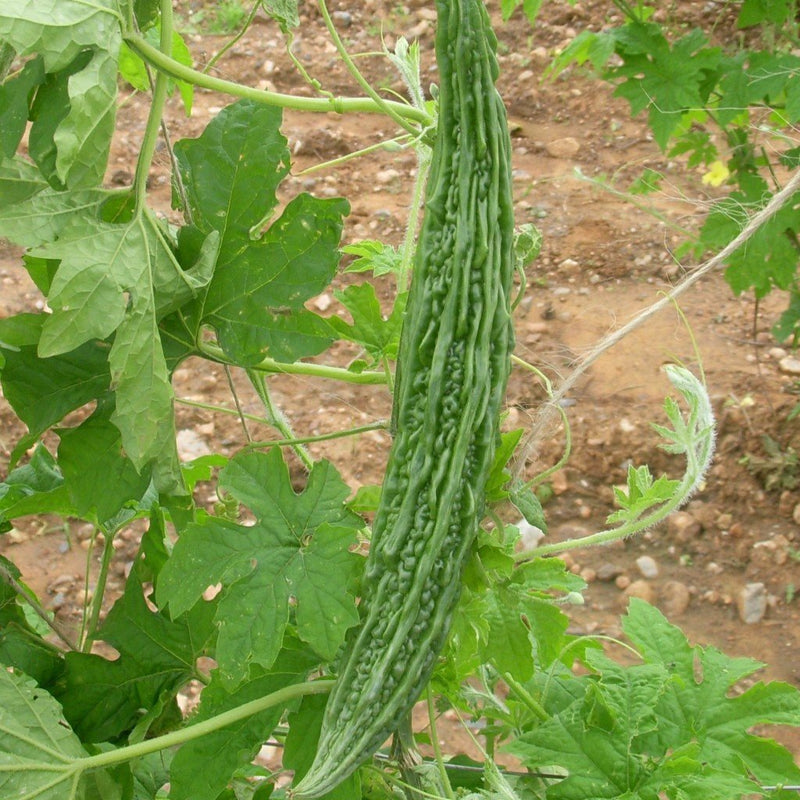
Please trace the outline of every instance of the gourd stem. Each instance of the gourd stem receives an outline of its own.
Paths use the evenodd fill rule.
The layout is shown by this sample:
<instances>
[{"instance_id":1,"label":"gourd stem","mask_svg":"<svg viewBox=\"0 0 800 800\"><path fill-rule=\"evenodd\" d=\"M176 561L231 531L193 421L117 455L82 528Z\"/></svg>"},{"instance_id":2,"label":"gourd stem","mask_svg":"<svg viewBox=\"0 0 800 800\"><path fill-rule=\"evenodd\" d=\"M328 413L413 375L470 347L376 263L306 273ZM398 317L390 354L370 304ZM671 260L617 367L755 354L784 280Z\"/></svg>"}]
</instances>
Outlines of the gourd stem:
<instances>
[{"instance_id":1,"label":"gourd stem","mask_svg":"<svg viewBox=\"0 0 800 800\"><path fill-rule=\"evenodd\" d=\"M314 464L314 460L305 447L297 440L286 417L273 401L267 385L267 380L264 374L251 370L247 370L248 377L262 402L267 413L270 424L288 440L295 440L291 447L307 469L311 470Z\"/></svg>"},{"instance_id":2,"label":"gourd stem","mask_svg":"<svg viewBox=\"0 0 800 800\"><path fill-rule=\"evenodd\" d=\"M503 673L503 679L514 693L537 718L542 721L547 721L551 717L537 699L519 682L509 672Z\"/></svg>"},{"instance_id":3,"label":"gourd stem","mask_svg":"<svg viewBox=\"0 0 800 800\"><path fill-rule=\"evenodd\" d=\"M439 775L440 781L448 800L455 800L455 796L446 770L439 740L436 724L436 713L433 700L433 694L428 686L427 693L427 708L429 721L431 740L435 761Z\"/></svg>"},{"instance_id":4,"label":"gourd stem","mask_svg":"<svg viewBox=\"0 0 800 800\"><path fill-rule=\"evenodd\" d=\"M80 649L77 643L75 643L67 633L61 630L52 618L52 615L45 610L34 596L21 584L17 581L6 566L0 561L0 582L4 583L16 593L18 597L22 598L36 614L53 632L70 650L75 651Z\"/></svg>"},{"instance_id":5,"label":"gourd stem","mask_svg":"<svg viewBox=\"0 0 800 800\"><path fill-rule=\"evenodd\" d=\"M380 96L359 70L344 45L333 22L327 7L325 0L319 0L319 7L326 26L338 53L351 75L366 93L376 104L379 109L385 113L401 127L414 135L418 133L414 125L409 123L404 115L399 114L392 105L391 105Z\"/></svg>"},{"instance_id":6,"label":"gourd stem","mask_svg":"<svg viewBox=\"0 0 800 800\"><path fill-rule=\"evenodd\" d=\"M113 533L108 531L102 531L104 538L104 542L100 568L91 602L89 618L82 636L81 651L88 652L91 647L92 638L97 628L102 607L103 597L105 591L109 569L114 552L113 541ZM92 547L89 548L87 560L87 583L89 578L89 565L91 561Z\"/></svg>"},{"instance_id":7,"label":"gourd stem","mask_svg":"<svg viewBox=\"0 0 800 800\"><path fill-rule=\"evenodd\" d=\"M398 291L401 293L407 291L411 278L413 260L415 251L419 219L424 203L424 194L430 169L431 159L431 149L421 143L417 147L417 171L405 235L401 250L400 270L397 277Z\"/></svg>"},{"instance_id":8,"label":"gourd stem","mask_svg":"<svg viewBox=\"0 0 800 800\"><path fill-rule=\"evenodd\" d=\"M409 122L425 126L431 123L430 116L424 111L404 103L384 100L380 106L372 98L350 97L321 98L317 97L302 97L258 89L211 76L182 64L154 47L142 37L134 33L129 33L123 38L130 48L163 74L208 90L252 100L263 104L303 111L326 113L385 113L389 107L395 115Z\"/></svg>"},{"instance_id":9,"label":"gourd stem","mask_svg":"<svg viewBox=\"0 0 800 800\"><path fill-rule=\"evenodd\" d=\"M269 373L300 375L341 380L350 383L376 385L383 385L387 383L387 378L384 372L375 371L353 372L345 368L299 361L291 363L281 362L266 356L261 362L250 367L251 370ZM198 343L198 348L201 354L213 361L223 364L238 365L226 356L222 348L208 342Z\"/></svg>"},{"instance_id":10,"label":"gourd stem","mask_svg":"<svg viewBox=\"0 0 800 800\"><path fill-rule=\"evenodd\" d=\"M245 34L250 27L261 5L261 0L255 0L251 9L247 17L240 30L225 43L209 60L203 69L203 73L208 73L212 68Z\"/></svg>"},{"instance_id":11,"label":"gourd stem","mask_svg":"<svg viewBox=\"0 0 800 800\"><path fill-rule=\"evenodd\" d=\"M134 176L134 187L136 208L141 214L146 204L147 180L149 171L155 151L168 90L168 75L159 70L154 80L151 104ZM161 22L159 48L152 48L155 52L168 58L172 50L173 21L171 0L161 0Z\"/></svg>"},{"instance_id":12,"label":"gourd stem","mask_svg":"<svg viewBox=\"0 0 800 800\"><path fill-rule=\"evenodd\" d=\"M309 682L294 684L205 720L154 738L85 758L75 760L75 767L82 771L98 769L129 761L197 739L235 723L249 718L269 708L287 703L302 696L328 693L334 682L326 680L316 680Z\"/></svg>"}]
</instances>

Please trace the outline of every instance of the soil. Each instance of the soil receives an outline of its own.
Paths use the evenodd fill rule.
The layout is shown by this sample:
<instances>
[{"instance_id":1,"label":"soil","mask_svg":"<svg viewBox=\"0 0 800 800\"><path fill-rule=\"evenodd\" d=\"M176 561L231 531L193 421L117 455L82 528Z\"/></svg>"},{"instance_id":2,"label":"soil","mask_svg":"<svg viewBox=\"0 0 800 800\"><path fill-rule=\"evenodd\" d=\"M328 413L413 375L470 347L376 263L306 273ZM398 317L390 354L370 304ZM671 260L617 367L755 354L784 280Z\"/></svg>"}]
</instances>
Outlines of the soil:
<instances>
[{"instance_id":1,"label":"soil","mask_svg":"<svg viewBox=\"0 0 800 800\"><path fill-rule=\"evenodd\" d=\"M785 353L769 333L786 298L734 296L718 272L702 280L669 309L660 313L604 355L587 372L565 402L572 433L572 454L567 466L550 479L554 494L546 508L551 539L566 539L599 530L613 507L612 487L624 483L628 465L649 464L653 474L680 475L683 465L660 450L650 422L664 422L663 398L671 389L660 367L675 360L703 370L718 418L717 453L712 470L682 516L628 541L591 551L572 551L568 562L588 580L584 606L571 610L574 632L620 634L619 621L631 593L647 597L686 631L692 642L711 644L732 655L754 656L768 664L761 676L800 685L800 607L794 593L800 586L800 489L796 453L800 448L800 428L789 416L797 401L798 377L780 367ZM534 222L545 236L541 255L528 269L528 287L516 314L518 353L558 382L594 343L671 289L695 265L674 255L684 238L677 227L696 229L709 202L725 190L704 188L697 173L659 151L641 119L630 120L628 106L584 72L574 68L556 79L542 79L553 54L587 26L597 29L608 21L607 3L591 0L572 6L546 2L535 29L519 13L499 29L502 90L512 125L517 223ZM283 185L287 197L302 189L324 196L343 195L353 204L344 235L349 242L371 237L398 244L404 233L416 161L412 152L383 152L303 176L304 169L395 135L391 122L379 116L303 115L286 111L284 129L294 156L293 175ZM65 624L75 624L82 601L87 561L95 571L100 549L81 523L26 519L0 541L0 552L18 564L25 579ZM325 383L307 378L275 377L274 392L297 434L312 435L388 418L391 400L386 389ZM420 39L425 84L436 81L431 54L434 17L429 4L410 0L404 5L370 0L361 3L331 2L350 48L372 52L402 34ZM278 91L312 94L289 61L275 25L258 17L254 26L213 70L222 77ZM208 451L234 454L244 440L238 419L180 403L175 413L186 458ZM384 432L311 445L313 456L331 458L353 488L379 481L389 442ZM339 62L314 10L305 12L293 49L311 74L335 95L360 93ZM146 100L122 86L118 128L108 171L108 184L123 185L130 181L148 108ZM232 406L227 375L215 366L190 360L175 373L174 385L180 399ZM3 315L43 308L43 300L28 280L16 249L0 244ZM172 139L196 135L231 98L197 90L192 115L187 119L175 95L166 122ZM508 393L507 427L529 427L545 394L529 372L514 370ZM646 166L664 173L666 191L641 201L658 216L596 185L604 178L626 187ZM168 154L162 147L151 172L152 204L171 217ZM119 536L108 596L120 590L135 551L139 530ZM524 474L529 478L559 459L564 432L556 427L536 448ZM756 623L743 622L737 602L748 584L762 583L767 593L767 612ZM0 456L5 460L24 429L0 397ZM368 58L358 63L375 86L404 90L385 60ZM197 32L187 37L196 63L203 65L226 39ZM319 357L327 363L345 364L358 353L341 344ZM183 28L190 30L203 5L183 2L178 8ZM233 376L244 411L258 412L258 403L244 382ZM314 310L345 315L331 291L311 303ZM637 561L642 555L654 559L657 575L645 578ZM800 738L785 730L776 734L800 755ZM200 502L214 503L213 486L203 487ZM778 456L765 451L766 436L779 444ZM267 438L272 432L253 427L253 438Z\"/></svg>"}]
</instances>

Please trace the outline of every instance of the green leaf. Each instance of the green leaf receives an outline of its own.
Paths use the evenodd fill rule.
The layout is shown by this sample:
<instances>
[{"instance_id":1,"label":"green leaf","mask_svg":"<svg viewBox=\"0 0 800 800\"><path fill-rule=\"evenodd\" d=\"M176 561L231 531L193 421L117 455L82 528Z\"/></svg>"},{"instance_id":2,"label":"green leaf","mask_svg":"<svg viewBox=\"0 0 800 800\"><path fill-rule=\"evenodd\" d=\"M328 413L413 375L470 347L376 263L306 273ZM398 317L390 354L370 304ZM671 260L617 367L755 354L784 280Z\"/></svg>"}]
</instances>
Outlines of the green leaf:
<instances>
[{"instance_id":1,"label":"green leaf","mask_svg":"<svg viewBox=\"0 0 800 800\"><path fill-rule=\"evenodd\" d=\"M607 523L630 521L634 521L654 506L665 502L671 499L680 484L680 480L673 480L664 475L654 480L647 465L636 467L629 465L626 490L614 487L615 502L622 508L607 517Z\"/></svg>"},{"instance_id":2,"label":"green leaf","mask_svg":"<svg viewBox=\"0 0 800 800\"><path fill-rule=\"evenodd\" d=\"M533 648L530 636L530 628L520 608L518 596L507 589L499 587L489 593L484 618L488 623L488 638L485 651L500 674L510 673L518 681L525 682L532 676L534 667Z\"/></svg>"},{"instance_id":3,"label":"green leaf","mask_svg":"<svg viewBox=\"0 0 800 800\"><path fill-rule=\"evenodd\" d=\"M49 82L39 90L34 107L34 125L31 131L31 153L38 163L37 151L43 158L54 186L75 188L98 185L103 179L115 123L117 56L121 40L118 11L114 2L99 2L88 5L78 2L42 3L32 0L15 3L10 0L0 0L0 40L5 40L22 56L36 53L41 56ZM61 98L53 104L54 92Z\"/></svg>"},{"instance_id":4,"label":"green leaf","mask_svg":"<svg viewBox=\"0 0 800 800\"><path fill-rule=\"evenodd\" d=\"M0 532L8 529L9 521L22 516L52 512L67 516L75 513L68 491L54 458L42 444L36 447L28 463L13 470L0 486Z\"/></svg>"},{"instance_id":5,"label":"green leaf","mask_svg":"<svg viewBox=\"0 0 800 800\"><path fill-rule=\"evenodd\" d=\"M795 207L800 198L799 194L793 196L781 209L761 226L729 259L725 277L734 292L738 294L752 289L758 297L763 297L774 287L786 290L793 284L796 272L797 253L792 241L797 225ZM716 204L708 215L701 231L701 239L706 246L719 250L729 243L741 230L748 220L748 207L739 193L735 193Z\"/></svg>"},{"instance_id":6,"label":"green leaf","mask_svg":"<svg viewBox=\"0 0 800 800\"><path fill-rule=\"evenodd\" d=\"M43 57L47 73L63 69L89 46L115 52L120 38L118 4L112 0L102 0L89 4L71 0L52 0L48 3L37 0L0 0L0 39L5 39L21 56L39 52Z\"/></svg>"},{"instance_id":7,"label":"green leaf","mask_svg":"<svg viewBox=\"0 0 800 800\"><path fill-rule=\"evenodd\" d=\"M63 662L61 654L55 646L43 640L41 628L46 632L50 632L38 617L33 617L35 623L31 622L29 616L26 612L27 604L5 580L0 580L0 664L10 665L36 680L39 685L45 687L52 683L60 674L63 668ZM35 597L34 592L23 583L20 571L14 564L4 557L0 555L0 566L4 572L20 584L31 597Z\"/></svg>"},{"instance_id":8,"label":"green leaf","mask_svg":"<svg viewBox=\"0 0 800 800\"><path fill-rule=\"evenodd\" d=\"M780 26L790 18L795 6L788 0L744 0L737 21L737 26L743 28L770 23Z\"/></svg>"},{"instance_id":9,"label":"green leaf","mask_svg":"<svg viewBox=\"0 0 800 800\"><path fill-rule=\"evenodd\" d=\"M299 27L298 0L262 0L262 6L269 17L276 20L279 24L282 31L285 35L290 29Z\"/></svg>"},{"instance_id":10,"label":"green leaf","mask_svg":"<svg viewBox=\"0 0 800 800\"><path fill-rule=\"evenodd\" d=\"M5 357L5 364L0 375L4 395L18 416L30 429L30 438L34 439L70 412L107 393L110 379L107 361L108 348L101 343L88 342L70 353L44 359L37 355L35 344L38 340L42 325L46 319L45 315L20 315L2 322L16 322L17 336L25 329L28 337L22 346L0 347ZM10 325L0 324L0 342L11 334Z\"/></svg>"},{"instance_id":11,"label":"green leaf","mask_svg":"<svg viewBox=\"0 0 800 800\"><path fill-rule=\"evenodd\" d=\"M359 620L351 585L362 560L349 550L364 522L344 506L350 491L329 461L316 462L303 492L295 494L279 447L264 453L247 453L234 457L220 473L220 487L250 508L257 517L256 525L247 527L208 516L187 527L175 545L172 555L160 573L157 600L176 616L195 605L207 587L219 583L223 586L217 618L220 629L216 655L225 685L235 685L245 677L251 663L268 669L277 657L291 613L295 616L298 634L323 658L330 660L343 642L345 631Z\"/></svg>"},{"instance_id":12,"label":"green leaf","mask_svg":"<svg viewBox=\"0 0 800 800\"><path fill-rule=\"evenodd\" d=\"M501 433L499 445L496 450L491 468L486 482L486 494L487 502L497 502L509 497L509 491L505 488L511 477L507 468L516 448L524 433L524 429L517 429L512 431Z\"/></svg>"},{"instance_id":13,"label":"green leaf","mask_svg":"<svg viewBox=\"0 0 800 800\"><path fill-rule=\"evenodd\" d=\"M66 674L57 695L71 724L84 741L97 742L111 740L132 729L145 712L158 705L163 696L172 698L181 686L194 676L196 659L202 655L213 632L214 603L203 603L186 616L172 621L165 614L152 611L147 602L138 569L135 565L129 576L123 596L116 601L97 637L112 645L121 654L114 662L95 654L71 652L66 655Z\"/></svg>"},{"instance_id":14,"label":"green leaf","mask_svg":"<svg viewBox=\"0 0 800 800\"><path fill-rule=\"evenodd\" d=\"M64 227L70 223L75 216L98 214L101 205L111 194L105 190L93 189L65 192L57 191L43 183L35 184L32 177L32 169L23 162L18 161L19 168L15 172L17 177L0 178L0 189L8 186L17 191L24 187L28 197L19 202L6 204L6 197L0 193L0 235L23 247L36 247L56 239Z\"/></svg>"},{"instance_id":15,"label":"green leaf","mask_svg":"<svg viewBox=\"0 0 800 800\"><path fill-rule=\"evenodd\" d=\"M72 761L88 756L79 740L65 721L58 703L28 677L2 667L0 671L0 796L7 798L35 798L39 800L82 800L87 796L77 785L77 779L69 768Z\"/></svg>"},{"instance_id":16,"label":"green leaf","mask_svg":"<svg viewBox=\"0 0 800 800\"><path fill-rule=\"evenodd\" d=\"M596 70L601 70L607 63L615 51L616 43L614 32L598 33L588 30L583 30L555 58L545 74L552 76L557 75L569 66L572 62L582 65L588 60Z\"/></svg>"},{"instance_id":17,"label":"green leaf","mask_svg":"<svg viewBox=\"0 0 800 800\"><path fill-rule=\"evenodd\" d=\"M344 269L344 272L359 272L372 271L375 278L388 274L398 274L402 268L402 256L395 247L376 240L363 240L354 244L346 245L341 248L342 253L353 255L357 257Z\"/></svg>"},{"instance_id":18,"label":"green leaf","mask_svg":"<svg viewBox=\"0 0 800 800\"><path fill-rule=\"evenodd\" d=\"M309 769L316 753L325 705L327 700L326 696L312 695L303 698L298 709L289 714L289 732L286 738L283 765L295 772L295 784ZM361 797L359 774L357 771L329 793L323 794L320 800L350 800Z\"/></svg>"},{"instance_id":19,"label":"green leaf","mask_svg":"<svg viewBox=\"0 0 800 800\"><path fill-rule=\"evenodd\" d=\"M20 158L14 158L4 161L0 159L0 226L3 225L3 218L8 209L15 209L16 206L47 187L38 169L27 161Z\"/></svg>"},{"instance_id":20,"label":"green leaf","mask_svg":"<svg viewBox=\"0 0 800 800\"><path fill-rule=\"evenodd\" d=\"M59 447L59 463L77 512L84 519L91 512L95 520L101 524L111 519L124 505L141 499L149 485L149 475L139 473L123 451L119 431L110 421L93 415L76 428L57 430L61 440Z\"/></svg>"},{"instance_id":21,"label":"green leaf","mask_svg":"<svg viewBox=\"0 0 800 800\"><path fill-rule=\"evenodd\" d=\"M542 502L532 488L518 488L511 491L510 500L528 523L540 529L543 533L547 534L547 523Z\"/></svg>"},{"instance_id":22,"label":"green leaf","mask_svg":"<svg viewBox=\"0 0 800 800\"><path fill-rule=\"evenodd\" d=\"M172 757L172 751L165 750L136 759L133 765L133 791L132 800L157 800L166 796L157 794L164 785L169 783L169 768Z\"/></svg>"},{"instance_id":23,"label":"green leaf","mask_svg":"<svg viewBox=\"0 0 800 800\"><path fill-rule=\"evenodd\" d=\"M617 52L625 62L607 73L614 78L621 77L625 79L616 89L615 95L628 99L633 115L649 108L649 123L656 141L662 149L666 149L669 138L679 124L684 113L693 109L705 107L709 93L716 82L721 53L720 48L711 48L701 30L693 30L670 45L658 24L635 21L616 32Z\"/></svg>"},{"instance_id":24,"label":"green leaf","mask_svg":"<svg viewBox=\"0 0 800 800\"><path fill-rule=\"evenodd\" d=\"M655 708L659 723L649 746L665 749L676 748L691 740L700 744L698 759L717 768L740 773L747 769L763 784L773 784L800 781L800 770L787 750L775 742L748 733L754 726L766 724L798 725L800 718L800 692L786 683L757 683L738 696L730 696L731 688L739 681L755 672L762 664L750 658L731 658L712 647L691 647L682 631L665 620L659 611L643 601L633 599L622 628L649 664L657 664L674 676Z\"/></svg>"},{"instance_id":25,"label":"green leaf","mask_svg":"<svg viewBox=\"0 0 800 800\"><path fill-rule=\"evenodd\" d=\"M150 92L150 83L145 62L123 42L119 57L119 70L121 77L138 90L144 92ZM170 57L187 67L192 67L191 54L183 38L177 31L173 31L171 52ZM179 89L187 116L191 115L193 99L193 86L185 81L169 79L168 84L168 91L171 95L177 85ZM160 48L160 25L155 25L147 30L143 37L151 44Z\"/></svg>"},{"instance_id":26,"label":"green leaf","mask_svg":"<svg viewBox=\"0 0 800 800\"><path fill-rule=\"evenodd\" d=\"M173 758L170 773L170 800L215 800L225 787L236 769L250 763L280 720L285 708L280 706L274 706L244 720L184 744ZM191 719L191 724L196 724L237 706L265 696L283 688L303 681L316 662L312 653L300 649L284 649L278 656L272 668L268 671L253 665L245 681L231 691L216 672L203 690L200 706Z\"/></svg>"},{"instance_id":27,"label":"green leaf","mask_svg":"<svg viewBox=\"0 0 800 800\"><path fill-rule=\"evenodd\" d=\"M353 321L351 326L337 316L329 317L329 323L339 337L362 345L375 362L386 358L394 360L397 356L407 293L398 295L389 317L384 317L373 283L366 283L350 286L334 294L351 314Z\"/></svg>"},{"instance_id":28,"label":"green leaf","mask_svg":"<svg viewBox=\"0 0 800 800\"><path fill-rule=\"evenodd\" d=\"M377 509L379 505L382 487L378 484L370 484L359 487L353 499L348 502L348 507L353 511L357 513L374 513Z\"/></svg>"},{"instance_id":29,"label":"green leaf","mask_svg":"<svg viewBox=\"0 0 800 800\"><path fill-rule=\"evenodd\" d=\"M281 110L244 100L224 108L199 138L176 142L175 150L196 227L205 232L219 231L220 247L216 269L198 317L216 329L222 348L241 365L254 365L267 354L279 360L290 361L319 353L331 344L333 336L327 321L305 309L303 304L327 287L335 273L339 258L338 245L342 228L342 217L350 211L345 199L316 199L304 193L292 198L278 219L262 234L277 205L276 189L290 168L286 140L280 132Z\"/></svg>"},{"instance_id":30,"label":"green leaf","mask_svg":"<svg viewBox=\"0 0 800 800\"><path fill-rule=\"evenodd\" d=\"M197 264L185 270L170 249L158 222L149 214L142 214L126 224L112 224L93 220L89 228L86 220L76 215L60 232L59 239L32 252L33 256L61 260L50 289L49 302L54 312L44 321L38 355L45 357L64 354L95 338L103 339L115 334L108 356L111 380L115 388L115 409L112 420L121 432L124 449L138 471L154 462L157 486L164 491L179 491L172 408L173 395L157 327L158 316L188 301L210 278L217 237L211 234Z\"/></svg>"},{"instance_id":31,"label":"green leaf","mask_svg":"<svg viewBox=\"0 0 800 800\"><path fill-rule=\"evenodd\" d=\"M17 76L8 80L0 86L0 136L0 154L8 158L13 157L26 129L33 92L44 80L43 62L41 58L35 58L25 64L23 68Z\"/></svg>"}]
</instances>

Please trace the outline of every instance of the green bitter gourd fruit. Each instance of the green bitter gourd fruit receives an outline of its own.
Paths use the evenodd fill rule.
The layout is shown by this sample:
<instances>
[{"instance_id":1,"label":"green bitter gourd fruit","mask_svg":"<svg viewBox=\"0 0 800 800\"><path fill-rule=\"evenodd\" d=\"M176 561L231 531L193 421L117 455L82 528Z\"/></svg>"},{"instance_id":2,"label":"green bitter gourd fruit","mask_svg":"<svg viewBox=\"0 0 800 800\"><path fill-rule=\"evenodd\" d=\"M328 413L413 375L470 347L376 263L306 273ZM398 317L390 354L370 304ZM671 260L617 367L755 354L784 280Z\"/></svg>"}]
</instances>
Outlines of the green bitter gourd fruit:
<instances>
[{"instance_id":1,"label":"green bitter gourd fruit","mask_svg":"<svg viewBox=\"0 0 800 800\"><path fill-rule=\"evenodd\" d=\"M369 553L362 595L364 613L361 625L352 632L326 710L316 759L292 795L311 799L329 791L369 758L398 726L428 682L445 639L460 590L462 572L483 515L484 489L498 437L498 421L510 367L513 333L509 305L514 266L509 133L504 105L494 85L497 78L496 41L482 0L437 0L436 52L439 71L439 116L422 226L399 354L394 413L395 433Z\"/></svg>"}]
</instances>

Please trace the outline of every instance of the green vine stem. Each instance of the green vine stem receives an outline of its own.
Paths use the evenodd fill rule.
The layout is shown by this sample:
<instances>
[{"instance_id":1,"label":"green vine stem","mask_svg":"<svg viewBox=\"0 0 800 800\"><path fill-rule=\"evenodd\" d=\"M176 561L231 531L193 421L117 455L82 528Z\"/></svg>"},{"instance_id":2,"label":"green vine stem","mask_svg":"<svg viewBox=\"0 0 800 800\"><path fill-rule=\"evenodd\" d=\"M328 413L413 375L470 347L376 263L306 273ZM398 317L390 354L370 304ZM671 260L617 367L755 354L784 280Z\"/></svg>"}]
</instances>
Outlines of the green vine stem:
<instances>
[{"instance_id":1,"label":"green vine stem","mask_svg":"<svg viewBox=\"0 0 800 800\"><path fill-rule=\"evenodd\" d=\"M245 449L258 449L277 446L292 446L296 444L307 444L354 436L376 430L389 430L389 420L377 420L377 421L359 426L327 433L308 436L283 439L253 440L245 444ZM268 425L269 421L264 417L209 403L181 398L176 398L176 403L213 412L234 416L250 421Z\"/></svg>"},{"instance_id":2,"label":"green vine stem","mask_svg":"<svg viewBox=\"0 0 800 800\"><path fill-rule=\"evenodd\" d=\"M52 617L25 586L19 583L8 569L4 563L0 560L0 580L16 593L18 597L24 600L34 612L53 632L70 650L76 651L80 649L77 643L73 641L69 635L59 627Z\"/></svg>"},{"instance_id":3,"label":"green vine stem","mask_svg":"<svg viewBox=\"0 0 800 800\"><path fill-rule=\"evenodd\" d=\"M349 383L367 385L387 385L387 378L385 372L375 371L364 371L359 373L343 368L300 361L291 363L280 362L268 357L249 368L252 370L269 373L299 375L339 380ZM223 364L234 366L239 366L227 357L221 348L209 342L199 342L198 347L201 354L210 360Z\"/></svg>"},{"instance_id":4,"label":"green vine stem","mask_svg":"<svg viewBox=\"0 0 800 800\"><path fill-rule=\"evenodd\" d=\"M513 488L520 491L540 484L564 466L570 458L572 445L571 428L568 417L562 406L558 405L557 408L563 423L565 443L562 454L557 462L527 482L520 483L514 479ZM535 374L543 384L548 398L553 399L552 385L547 376L532 364L512 354L511 358L512 362Z\"/></svg>"},{"instance_id":5,"label":"green vine stem","mask_svg":"<svg viewBox=\"0 0 800 800\"><path fill-rule=\"evenodd\" d=\"M134 176L134 190L137 211L141 213L146 204L147 180L150 167L155 152L168 91L168 75L159 70L154 81L151 104ZM160 0L161 24L159 49L151 48L167 57L172 51L173 21L171 0Z\"/></svg>"},{"instance_id":6,"label":"green vine stem","mask_svg":"<svg viewBox=\"0 0 800 800\"><path fill-rule=\"evenodd\" d=\"M76 773L108 767L136 759L163 750L184 744L251 717L258 713L277 705L283 705L307 695L327 694L332 688L333 681L327 680L317 680L289 686L205 720L157 737L113 750L74 760L68 770Z\"/></svg>"},{"instance_id":7,"label":"green vine stem","mask_svg":"<svg viewBox=\"0 0 800 800\"><path fill-rule=\"evenodd\" d=\"M283 447L314 443L348 437L375 430L389 430L389 424L387 420L381 420L376 422L344 430L304 437L297 437L282 439L255 441L249 443L242 449L261 449L269 447Z\"/></svg>"},{"instance_id":8,"label":"green vine stem","mask_svg":"<svg viewBox=\"0 0 800 800\"><path fill-rule=\"evenodd\" d=\"M505 672L502 677L510 690L534 715L539 721L547 721L551 717L539 701L518 681L513 676L510 672Z\"/></svg>"},{"instance_id":9,"label":"green vine stem","mask_svg":"<svg viewBox=\"0 0 800 800\"><path fill-rule=\"evenodd\" d=\"M384 150L391 152L404 149L413 138L408 134L402 134L399 136L383 141L377 142L346 154L308 167L292 174L296 177L302 177L323 170L340 166L349 161L377 151Z\"/></svg>"},{"instance_id":10,"label":"green vine stem","mask_svg":"<svg viewBox=\"0 0 800 800\"><path fill-rule=\"evenodd\" d=\"M110 566L114 551L113 543L114 537L113 533L108 531L102 531L104 538L104 542L100 568L90 606L89 614L81 636L81 650L87 653L91 647L92 638L97 629ZM88 591L89 569L93 548L90 547L87 557L87 563L86 578Z\"/></svg>"},{"instance_id":11,"label":"green vine stem","mask_svg":"<svg viewBox=\"0 0 800 800\"><path fill-rule=\"evenodd\" d=\"M417 170L405 234L401 249L400 269L397 276L398 291L402 293L407 290L411 279L412 266L416 245L419 220L424 200L424 194L430 169L431 159L431 149L421 144L417 148Z\"/></svg>"},{"instance_id":12,"label":"green vine stem","mask_svg":"<svg viewBox=\"0 0 800 800\"><path fill-rule=\"evenodd\" d=\"M300 111L345 113L386 113L387 108L406 121L428 127L432 120L426 112L401 102L384 100L380 105L370 98L336 97L302 97L258 89L211 76L182 64L151 45L142 37L134 33L128 33L123 39L134 52L165 75L190 83L201 88L255 101L261 103Z\"/></svg>"},{"instance_id":13,"label":"green vine stem","mask_svg":"<svg viewBox=\"0 0 800 800\"><path fill-rule=\"evenodd\" d=\"M296 440L288 420L278 406L273 402L266 379L264 374L251 370L246 370L247 375L265 409L269 423L274 428L288 440ZM302 443L296 441L290 446L307 469L311 470L314 464L314 460Z\"/></svg>"},{"instance_id":14,"label":"green vine stem","mask_svg":"<svg viewBox=\"0 0 800 800\"><path fill-rule=\"evenodd\" d=\"M203 70L204 73L208 73L220 59L236 45L250 28L261 5L261 0L257 0L253 4L251 9L247 17L240 30L223 45L208 61Z\"/></svg>"},{"instance_id":15,"label":"green vine stem","mask_svg":"<svg viewBox=\"0 0 800 800\"><path fill-rule=\"evenodd\" d=\"M395 110L394 105L389 103L380 96L362 74L355 64L341 39L329 13L325 0L319 0L319 7L324 21L337 52L352 76L382 112L386 114L404 129L413 134L417 133L416 129L408 121L405 115L400 114Z\"/></svg>"},{"instance_id":16,"label":"green vine stem","mask_svg":"<svg viewBox=\"0 0 800 800\"><path fill-rule=\"evenodd\" d=\"M703 384L687 369L669 364L665 370L672 384L683 396L689 404L690 411L687 423L680 416L676 404L667 404L667 411L675 430L670 430L661 426L653 426L668 443L661 446L669 452L685 454L687 464L684 475L670 498L648 513L647 509L634 519L627 521L616 527L575 539L543 545L533 550L519 553L515 559L519 561L585 547L609 543L641 532L661 522L671 513L679 508L698 487L710 464L714 449L714 418L709 397Z\"/></svg>"},{"instance_id":17,"label":"green vine stem","mask_svg":"<svg viewBox=\"0 0 800 800\"><path fill-rule=\"evenodd\" d=\"M455 800L455 795L452 788L446 769L437 730L436 721L436 711L434 703L433 694L428 686L426 700L432 747L434 753L434 757L442 787L448 800Z\"/></svg>"}]
</instances>

